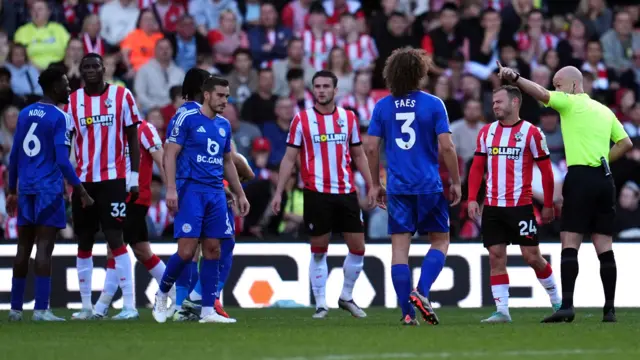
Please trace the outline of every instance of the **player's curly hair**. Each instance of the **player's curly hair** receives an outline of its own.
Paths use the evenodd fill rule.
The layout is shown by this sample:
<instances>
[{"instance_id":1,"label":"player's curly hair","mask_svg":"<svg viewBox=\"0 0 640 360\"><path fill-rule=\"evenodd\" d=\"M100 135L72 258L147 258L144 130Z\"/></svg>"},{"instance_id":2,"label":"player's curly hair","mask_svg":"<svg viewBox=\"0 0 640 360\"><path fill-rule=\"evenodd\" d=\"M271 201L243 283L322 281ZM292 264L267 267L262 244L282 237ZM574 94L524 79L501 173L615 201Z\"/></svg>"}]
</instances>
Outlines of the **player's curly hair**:
<instances>
[{"instance_id":1,"label":"player's curly hair","mask_svg":"<svg viewBox=\"0 0 640 360\"><path fill-rule=\"evenodd\" d=\"M383 71L383 76L387 86L393 96L399 97L407 94L420 88L420 81L427 76L431 63L430 59L424 50L405 47L393 51L391 55L387 58Z\"/></svg>"}]
</instances>

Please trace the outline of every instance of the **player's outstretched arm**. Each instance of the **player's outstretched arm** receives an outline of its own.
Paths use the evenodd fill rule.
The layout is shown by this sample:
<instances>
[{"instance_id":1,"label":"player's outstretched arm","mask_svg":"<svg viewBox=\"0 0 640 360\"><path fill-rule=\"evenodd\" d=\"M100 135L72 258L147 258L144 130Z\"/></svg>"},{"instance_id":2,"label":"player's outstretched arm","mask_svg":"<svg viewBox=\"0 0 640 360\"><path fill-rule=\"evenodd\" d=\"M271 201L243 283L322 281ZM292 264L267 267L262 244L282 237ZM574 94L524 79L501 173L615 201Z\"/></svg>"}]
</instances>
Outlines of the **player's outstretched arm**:
<instances>
[{"instance_id":1,"label":"player's outstretched arm","mask_svg":"<svg viewBox=\"0 0 640 360\"><path fill-rule=\"evenodd\" d=\"M442 154L444 162L450 175L452 180L451 189L452 191L451 206L457 205L461 199L461 183L459 171L457 153L452 138L451 133L446 132L438 135L438 140L439 152Z\"/></svg>"},{"instance_id":2,"label":"player's outstretched arm","mask_svg":"<svg viewBox=\"0 0 640 360\"><path fill-rule=\"evenodd\" d=\"M524 92L546 105L549 104L550 98L550 93L547 89L536 83L522 77L514 70L510 68L503 67L499 61L496 61L499 71L499 77L506 80L511 82L518 87Z\"/></svg>"},{"instance_id":3,"label":"player's outstretched arm","mask_svg":"<svg viewBox=\"0 0 640 360\"><path fill-rule=\"evenodd\" d=\"M239 179L239 175L233 160L231 150L225 154L223 159L224 165L224 176L228 181L230 186L233 193L237 195L239 211L239 216L246 216L249 212L250 207L243 189Z\"/></svg>"},{"instance_id":4,"label":"player's outstretched arm","mask_svg":"<svg viewBox=\"0 0 640 360\"><path fill-rule=\"evenodd\" d=\"M298 147L288 146L286 150L285 154L280 164L277 188L274 194L271 205L273 212L277 215L280 211L282 195L286 184L292 173L296 160L298 157L300 150Z\"/></svg>"}]
</instances>

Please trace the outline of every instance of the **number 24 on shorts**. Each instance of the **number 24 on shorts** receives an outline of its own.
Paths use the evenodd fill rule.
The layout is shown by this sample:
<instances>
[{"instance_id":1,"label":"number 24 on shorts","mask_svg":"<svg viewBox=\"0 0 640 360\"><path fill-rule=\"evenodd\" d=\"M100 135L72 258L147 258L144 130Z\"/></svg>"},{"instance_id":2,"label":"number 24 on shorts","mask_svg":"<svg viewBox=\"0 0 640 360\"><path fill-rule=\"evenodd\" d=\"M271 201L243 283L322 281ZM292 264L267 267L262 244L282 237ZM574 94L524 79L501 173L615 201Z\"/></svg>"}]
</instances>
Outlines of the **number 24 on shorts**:
<instances>
[{"instance_id":1,"label":"number 24 on shorts","mask_svg":"<svg viewBox=\"0 0 640 360\"><path fill-rule=\"evenodd\" d=\"M537 228L535 223L534 220L529 220L528 222L526 221L519 221L518 225L520 229L520 236L528 236L532 234L537 234Z\"/></svg>"},{"instance_id":2,"label":"number 24 on shorts","mask_svg":"<svg viewBox=\"0 0 640 360\"><path fill-rule=\"evenodd\" d=\"M404 121L401 126L401 133L410 135L408 141L405 141L401 138L396 138L395 141L398 146L399 147L404 150L408 150L412 148L416 141L416 134L415 129L411 128L411 124L415 121L415 113L411 112L405 113L396 113L396 121Z\"/></svg>"}]
</instances>

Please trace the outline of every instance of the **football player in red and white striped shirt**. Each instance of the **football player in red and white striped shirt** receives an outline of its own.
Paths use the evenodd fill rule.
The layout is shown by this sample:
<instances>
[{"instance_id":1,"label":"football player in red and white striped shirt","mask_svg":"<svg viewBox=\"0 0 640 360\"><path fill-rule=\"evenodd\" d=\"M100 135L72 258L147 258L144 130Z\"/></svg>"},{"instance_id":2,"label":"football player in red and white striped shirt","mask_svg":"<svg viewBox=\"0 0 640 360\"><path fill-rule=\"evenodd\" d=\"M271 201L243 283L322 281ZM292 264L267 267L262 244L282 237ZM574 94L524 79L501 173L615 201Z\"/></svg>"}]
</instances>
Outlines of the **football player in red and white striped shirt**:
<instances>
[{"instance_id":1,"label":"football player in red and white striped shirt","mask_svg":"<svg viewBox=\"0 0 640 360\"><path fill-rule=\"evenodd\" d=\"M71 94L67 111L73 119L76 172L90 196L96 200L93 206L83 209L79 196L74 192L72 199L72 213L74 230L78 240L77 268L82 302L82 311L73 314L73 319L89 319L98 316L94 311L91 299L93 262L92 255L95 234L101 229L115 260L115 267L119 286L122 290L124 303L123 311L113 319L129 319L139 317L135 305L131 260L123 240L123 225L126 215L127 190L133 202L137 199L140 156L139 146L132 146L129 156L131 161L130 181L127 185L127 166L125 156L125 145L138 143L137 125L139 121L139 113L131 92L123 87L107 84L104 80L104 66L102 57L94 52L84 56L80 64L80 71L85 87L79 89Z\"/></svg>"},{"instance_id":2,"label":"football player in red and white striped shirt","mask_svg":"<svg viewBox=\"0 0 640 360\"><path fill-rule=\"evenodd\" d=\"M370 96L372 87L372 82L371 73L360 71L356 73L354 80L354 94L344 97L340 102L342 107L349 107L357 109L361 124L369 124L376 103L374 99Z\"/></svg>"},{"instance_id":3,"label":"football player in red and white striped shirt","mask_svg":"<svg viewBox=\"0 0 640 360\"><path fill-rule=\"evenodd\" d=\"M482 212L482 235L484 246L489 250L492 292L498 310L483 323L511 322L508 306L509 290L509 278L507 272L507 261L506 246L510 244L520 245L522 254L526 262L533 268L540 283L546 289L554 309L559 309L561 302L551 266L541 255L537 235L537 226L532 203L532 177L534 161L541 171L544 196L544 206L541 217L546 224L554 219L554 179L546 141L541 131L529 122L519 119L518 115L522 101L522 95L519 89L513 86L504 86L494 91L493 98L493 110L498 120L483 127L478 135L476 152L469 175L469 198L468 211L471 218L480 217L480 207L476 200L486 165L487 170L485 207Z\"/></svg>"},{"instance_id":4,"label":"football player in red and white striped shirt","mask_svg":"<svg viewBox=\"0 0 640 360\"><path fill-rule=\"evenodd\" d=\"M341 33L340 45L343 46L354 71L362 70L363 71L373 71L375 65L375 61L379 55L375 42L371 36L359 32L358 25L355 15L351 13L343 13L340 17L340 25Z\"/></svg>"},{"instance_id":5,"label":"football player in red and white striped shirt","mask_svg":"<svg viewBox=\"0 0 640 360\"><path fill-rule=\"evenodd\" d=\"M291 122L287 143L288 147L280 166L278 185L271 205L274 212L279 214L281 207L282 193L299 155L304 186L304 220L311 237L311 249L310 278L316 304L315 318L325 318L328 312L325 296L326 281L328 276L327 253L331 233L341 232L349 249L349 253L344 262L344 284L338 303L339 307L349 312L355 317L365 317L366 313L353 302L353 287L363 267L365 246L362 216L356 192L354 173L351 168L353 162L364 178L369 189L371 189L371 177L366 156L362 148L358 123L354 113L336 106L335 101L337 81L336 75L329 71L320 71L313 76L313 93L315 100L315 107L299 112ZM374 205L375 197L371 192L368 197L370 207Z\"/></svg>"},{"instance_id":6,"label":"football player in red and white striped shirt","mask_svg":"<svg viewBox=\"0 0 640 360\"><path fill-rule=\"evenodd\" d=\"M143 119L139 124L138 131L138 137L141 156L140 163L140 174L139 178L140 192L138 198L134 201L128 201L126 208L126 219L124 223L124 241L131 246L137 260L144 266L159 284L165 269L165 263L152 252L149 242L146 217L151 203L151 181L154 163L162 170L163 144L155 126ZM101 295L95 306L96 316L105 316L118 287L118 280L115 268L115 262L111 253L108 253L107 268L104 287ZM127 158L127 181L131 180L130 162ZM131 147L127 144L125 152L128 157Z\"/></svg>"},{"instance_id":7,"label":"football player in red and white striped shirt","mask_svg":"<svg viewBox=\"0 0 640 360\"><path fill-rule=\"evenodd\" d=\"M322 5L318 3L313 3L310 8L308 21L310 29L303 31L300 37L303 40L305 55L312 66L318 71L323 70L326 66L330 50L338 44L338 40L334 33L328 30L327 19L326 13Z\"/></svg>"}]
</instances>

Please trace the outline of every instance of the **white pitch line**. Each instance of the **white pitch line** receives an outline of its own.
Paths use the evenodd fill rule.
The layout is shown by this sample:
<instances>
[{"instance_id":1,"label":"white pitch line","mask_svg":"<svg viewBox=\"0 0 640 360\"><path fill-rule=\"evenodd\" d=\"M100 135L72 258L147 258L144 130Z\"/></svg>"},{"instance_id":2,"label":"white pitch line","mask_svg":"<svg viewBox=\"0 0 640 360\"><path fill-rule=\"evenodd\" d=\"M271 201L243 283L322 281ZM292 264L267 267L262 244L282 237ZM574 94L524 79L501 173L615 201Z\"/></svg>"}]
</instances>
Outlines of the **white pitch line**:
<instances>
[{"instance_id":1,"label":"white pitch line","mask_svg":"<svg viewBox=\"0 0 640 360\"><path fill-rule=\"evenodd\" d=\"M523 357L546 356L586 355L625 353L638 353L635 351L630 352L611 349L606 350L588 349L567 349L565 350L531 350L509 351L491 351L463 352L434 352L412 353L389 353L367 354L355 354L311 356L277 357L269 357L261 359L263 360L359 360L382 359L444 359L466 357L466 358L483 357Z\"/></svg>"}]
</instances>

